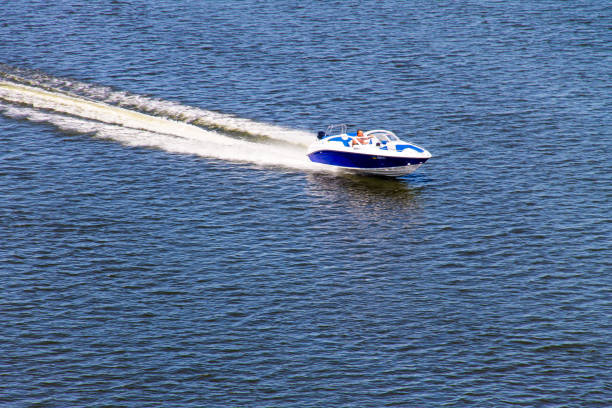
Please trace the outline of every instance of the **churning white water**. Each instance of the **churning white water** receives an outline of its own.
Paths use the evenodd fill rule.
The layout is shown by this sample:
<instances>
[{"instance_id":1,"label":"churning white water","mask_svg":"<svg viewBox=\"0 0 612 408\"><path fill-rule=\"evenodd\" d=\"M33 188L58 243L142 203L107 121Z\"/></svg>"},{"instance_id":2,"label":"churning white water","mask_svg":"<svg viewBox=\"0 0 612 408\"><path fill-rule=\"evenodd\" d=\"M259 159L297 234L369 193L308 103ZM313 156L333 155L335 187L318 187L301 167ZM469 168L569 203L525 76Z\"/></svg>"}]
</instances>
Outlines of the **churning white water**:
<instances>
[{"instance_id":1,"label":"churning white water","mask_svg":"<svg viewBox=\"0 0 612 408\"><path fill-rule=\"evenodd\" d=\"M305 155L305 148L314 136L310 133L259 122L166 101L115 91L89 84L46 77L46 81L11 76L8 80L0 80L0 112L7 116L51 124L63 130L115 140L127 145L157 148L175 153L190 154L226 160L252 163L267 166L279 166L304 170L316 168ZM61 88L56 85L61 81Z\"/></svg>"}]
</instances>

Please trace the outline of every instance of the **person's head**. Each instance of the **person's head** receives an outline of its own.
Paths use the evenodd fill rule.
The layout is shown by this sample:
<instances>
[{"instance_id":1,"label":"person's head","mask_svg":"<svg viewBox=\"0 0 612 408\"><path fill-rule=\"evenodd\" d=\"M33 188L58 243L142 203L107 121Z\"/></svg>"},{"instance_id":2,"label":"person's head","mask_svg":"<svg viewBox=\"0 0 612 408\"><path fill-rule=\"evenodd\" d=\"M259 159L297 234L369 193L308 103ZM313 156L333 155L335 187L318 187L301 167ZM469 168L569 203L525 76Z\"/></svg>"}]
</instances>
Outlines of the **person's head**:
<instances>
[{"instance_id":1,"label":"person's head","mask_svg":"<svg viewBox=\"0 0 612 408\"><path fill-rule=\"evenodd\" d=\"M363 131L360 129L358 129L357 132L357 136L359 137L363 137Z\"/></svg>"}]
</instances>

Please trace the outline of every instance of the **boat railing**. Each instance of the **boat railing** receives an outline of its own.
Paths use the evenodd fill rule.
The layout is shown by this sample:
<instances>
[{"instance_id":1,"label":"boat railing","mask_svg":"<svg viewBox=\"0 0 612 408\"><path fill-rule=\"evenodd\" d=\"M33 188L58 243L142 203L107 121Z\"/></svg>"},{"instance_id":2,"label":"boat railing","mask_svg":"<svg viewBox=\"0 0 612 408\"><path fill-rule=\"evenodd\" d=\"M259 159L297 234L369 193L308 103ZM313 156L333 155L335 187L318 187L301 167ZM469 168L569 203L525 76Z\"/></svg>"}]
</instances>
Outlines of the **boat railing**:
<instances>
[{"instance_id":1,"label":"boat railing","mask_svg":"<svg viewBox=\"0 0 612 408\"><path fill-rule=\"evenodd\" d=\"M335 134L346 134L348 126L347 124L332 124L327 127L327 128L324 135L329 136Z\"/></svg>"}]
</instances>

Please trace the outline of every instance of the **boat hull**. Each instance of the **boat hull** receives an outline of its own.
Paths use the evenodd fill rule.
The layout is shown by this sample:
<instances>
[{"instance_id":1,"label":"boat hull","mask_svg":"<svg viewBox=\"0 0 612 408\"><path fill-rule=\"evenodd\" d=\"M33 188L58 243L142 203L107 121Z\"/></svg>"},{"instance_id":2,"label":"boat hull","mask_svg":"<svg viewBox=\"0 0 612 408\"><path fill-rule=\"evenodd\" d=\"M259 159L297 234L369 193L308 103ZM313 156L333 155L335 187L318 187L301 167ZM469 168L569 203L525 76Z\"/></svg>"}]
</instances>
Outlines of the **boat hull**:
<instances>
[{"instance_id":1,"label":"boat hull","mask_svg":"<svg viewBox=\"0 0 612 408\"><path fill-rule=\"evenodd\" d=\"M371 153L364 153L329 150L318 150L307 154L311 161L331 166L352 172L358 173L391 176L399 176L411 173L428 160L428 158L405 157L389 156Z\"/></svg>"}]
</instances>

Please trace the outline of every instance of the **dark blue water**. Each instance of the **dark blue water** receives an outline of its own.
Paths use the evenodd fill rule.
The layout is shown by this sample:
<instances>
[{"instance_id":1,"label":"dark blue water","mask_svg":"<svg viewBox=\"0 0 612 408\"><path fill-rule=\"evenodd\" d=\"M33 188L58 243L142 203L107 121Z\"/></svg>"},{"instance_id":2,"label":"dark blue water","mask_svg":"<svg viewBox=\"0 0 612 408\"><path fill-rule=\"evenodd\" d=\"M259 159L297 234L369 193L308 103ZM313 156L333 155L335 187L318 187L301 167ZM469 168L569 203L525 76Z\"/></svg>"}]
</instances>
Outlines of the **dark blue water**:
<instances>
[{"instance_id":1,"label":"dark blue water","mask_svg":"<svg viewBox=\"0 0 612 408\"><path fill-rule=\"evenodd\" d=\"M604 1L493 2L293 2L279 1L173 1L5 2L0 5L0 319L0 406L170 406L243 407L368 406L609 406L612 396L612 294L611 43L612 11ZM396 180L313 172L298 162L300 142L268 155L258 125L273 124L284 127L284 145L331 122L357 123L364 128L388 128L431 151L434 157L414 174ZM51 100L65 93L187 122L165 110L171 101L187 108L221 112L221 118L251 118L239 131L228 131L224 121L204 127L237 141L234 150L206 149L206 136L182 139L182 132L130 124L125 113L118 122L82 114L85 104ZM7 85L18 83L51 93L45 106ZM140 99L130 105L120 96L126 93Z\"/></svg>"}]
</instances>

